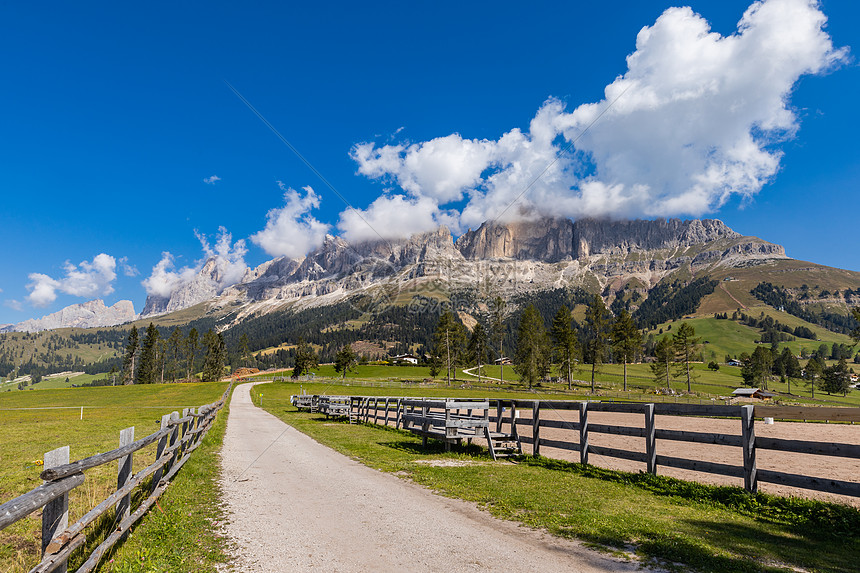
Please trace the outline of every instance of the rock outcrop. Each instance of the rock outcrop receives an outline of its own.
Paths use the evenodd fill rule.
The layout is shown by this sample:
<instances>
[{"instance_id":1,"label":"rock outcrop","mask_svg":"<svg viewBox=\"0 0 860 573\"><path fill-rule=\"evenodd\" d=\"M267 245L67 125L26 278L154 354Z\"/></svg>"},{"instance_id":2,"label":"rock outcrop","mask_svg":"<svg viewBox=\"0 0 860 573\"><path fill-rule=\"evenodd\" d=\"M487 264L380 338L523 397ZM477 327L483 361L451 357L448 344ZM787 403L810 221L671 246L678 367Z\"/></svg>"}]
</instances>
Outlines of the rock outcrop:
<instances>
[{"instance_id":1,"label":"rock outcrop","mask_svg":"<svg viewBox=\"0 0 860 573\"><path fill-rule=\"evenodd\" d=\"M45 316L39 319L31 319L6 328L6 330L25 332L35 332L46 330L71 327L80 328L87 328L112 326L132 321L137 317L132 302L128 300L121 300L110 307L106 306L103 300L99 299L66 307L59 311Z\"/></svg>"}]
</instances>

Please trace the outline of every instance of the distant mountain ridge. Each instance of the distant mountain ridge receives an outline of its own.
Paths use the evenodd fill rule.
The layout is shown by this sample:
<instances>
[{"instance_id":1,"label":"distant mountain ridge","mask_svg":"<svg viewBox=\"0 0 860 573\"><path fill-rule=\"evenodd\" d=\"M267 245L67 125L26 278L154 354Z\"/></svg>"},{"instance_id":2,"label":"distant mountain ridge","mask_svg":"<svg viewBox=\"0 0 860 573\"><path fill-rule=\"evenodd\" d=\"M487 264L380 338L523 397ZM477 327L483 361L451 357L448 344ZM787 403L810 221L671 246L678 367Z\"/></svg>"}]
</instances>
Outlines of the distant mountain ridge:
<instances>
[{"instance_id":1,"label":"distant mountain ridge","mask_svg":"<svg viewBox=\"0 0 860 573\"><path fill-rule=\"evenodd\" d=\"M264 314L291 304L322 306L360 295L378 296L381 291L412 289L417 292L431 288L455 289L476 287L479 283L501 294L576 286L600 290L634 281L647 290L668 275L681 271L691 276L709 268L756 265L764 261L787 258L783 247L757 238L741 236L717 219L685 220L674 219L619 221L586 219L574 221L559 218L517 222L487 222L455 240L446 227L394 241L374 241L351 245L339 237L327 236L322 247L301 258L277 258L248 271L240 282L216 292L220 279L214 260L207 261L195 279L179 288L168 298L148 297L141 318L173 311L208 302L211 309L235 309L238 321L255 314Z\"/></svg>"},{"instance_id":2,"label":"distant mountain ridge","mask_svg":"<svg viewBox=\"0 0 860 573\"><path fill-rule=\"evenodd\" d=\"M5 326L2 331L36 332L61 328L88 328L113 326L134 320L138 317L130 300L122 300L109 307L100 299L72 305L38 319L31 319L12 325Z\"/></svg>"}]
</instances>

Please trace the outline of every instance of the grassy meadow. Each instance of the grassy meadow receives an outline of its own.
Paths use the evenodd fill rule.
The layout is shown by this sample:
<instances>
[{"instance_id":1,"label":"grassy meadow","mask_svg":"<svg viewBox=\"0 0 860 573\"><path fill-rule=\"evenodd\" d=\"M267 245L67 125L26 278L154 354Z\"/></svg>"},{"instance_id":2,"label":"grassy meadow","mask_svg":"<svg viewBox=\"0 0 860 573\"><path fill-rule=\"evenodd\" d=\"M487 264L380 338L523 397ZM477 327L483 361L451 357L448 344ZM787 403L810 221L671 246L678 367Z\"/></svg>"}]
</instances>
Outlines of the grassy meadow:
<instances>
[{"instance_id":1,"label":"grassy meadow","mask_svg":"<svg viewBox=\"0 0 860 573\"><path fill-rule=\"evenodd\" d=\"M227 383L188 384L61 389L0 393L0 501L5 502L41 484L39 474L43 468L38 464L45 452L67 445L71 446L70 457L72 461L118 447L119 430L135 425L135 437L139 439L157 430L163 414L189 407L195 407L217 400L227 387ZM0 531L0 571L26 571L39 560L41 523L40 512L36 513ZM70 492L70 524L106 497L116 486L116 463L110 463L86 471L84 484ZM147 447L134 455L134 473L154 461L154 447Z\"/></svg>"}]
</instances>

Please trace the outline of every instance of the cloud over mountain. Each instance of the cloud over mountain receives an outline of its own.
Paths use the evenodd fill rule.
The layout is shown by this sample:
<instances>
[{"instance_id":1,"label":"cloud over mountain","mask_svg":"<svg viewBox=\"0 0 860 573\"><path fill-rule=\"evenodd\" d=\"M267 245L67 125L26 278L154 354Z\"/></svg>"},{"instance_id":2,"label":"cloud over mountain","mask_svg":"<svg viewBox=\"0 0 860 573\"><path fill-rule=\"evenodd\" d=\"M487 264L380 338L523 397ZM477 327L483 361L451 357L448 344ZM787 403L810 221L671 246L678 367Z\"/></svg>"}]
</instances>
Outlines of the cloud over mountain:
<instances>
[{"instance_id":1,"label":"cloud over mountain","mask_svg":"<svg viewBox=\"0 0 860 573\"><path fill-rule=\"evenodd\" d=\"M57 299L57 292L80 297L95 297L109 294L113 292L113 283L116 278L116 259L112 256L102 253L95 256L92 261L83 261L77 265L67 261L64 266L65 276L55 279L45 274L39 273L32 273L27 276L31 281L27 286L29 293L26 299L35 307L45 307Z\"/></svg>"},{"instance_id":2,"label":"cloud over mountain","mask_svg":"<svg viewBox=\"0 0 860 573\"><path fill-rule=\"evenodd\" d=\"M495 140L467 139L456 133L422 142L378 145L370 141L355 145L350 153L362 175L397 185L399 192L382 195L361 213L370 225L387 233L425 231L446 219L454 229L478 225L485 220L534 218L539 215L610 218L701 215L723 206L733 195L751 199L778 171L782 155L778 145L794 136L799 124L788 100L799 77L826 72L846 59L846 49L835 49L825 29L826 19L815 0L767 0L750 5L732 35L724 36L711 31L708 22L689 8L670 8L637 35L635 51L627 57L627 70L605 88L603 101L582 104L569 112L559 99L547 99L524 132L516 127ZM354 211L343 211L338 225L348 239L375 235ZM464 199L466 204L452 214L450 204ZM409 224L392 226L391 213Z\"/></svg>"},{"instance_id":3,"label":"cloud over mountain","mask_svg":"<svg viewBox=\"0 0 860 573\"><path fill-rule=\"evenodd\" d=\"M153 267L151 275L141 282L148 294L160 298L168 298L179 289L193 281L206 263L212 261L216 270L217 282L214 290L218 292L240 281L247 268L244 258L247 252L247 248L243 239L232 243L232 236L224 227L220 227L215 243L212 245L204 234L196 233L201 245L203 257L190 266L176 268L174 256L168 251L163 252L160 261Z\"/></svg>"},{"instance_id":4,"label":"cloud over mountain","mask_svg":"<svg viewBox=\"0 0 860 573\"><path fill-rule=\"evenodd\" d=\"M286 256L292 258L299 257L322 245L325 235L331 227L327 224L320 222L309 213L320 207L320 198L310 186L303 187L304 195L278 181L279 188L284 192L284 207L269 210L265 228L252 236L251 240L262 248L271 256Z\"/></svg>"}]
</instances>

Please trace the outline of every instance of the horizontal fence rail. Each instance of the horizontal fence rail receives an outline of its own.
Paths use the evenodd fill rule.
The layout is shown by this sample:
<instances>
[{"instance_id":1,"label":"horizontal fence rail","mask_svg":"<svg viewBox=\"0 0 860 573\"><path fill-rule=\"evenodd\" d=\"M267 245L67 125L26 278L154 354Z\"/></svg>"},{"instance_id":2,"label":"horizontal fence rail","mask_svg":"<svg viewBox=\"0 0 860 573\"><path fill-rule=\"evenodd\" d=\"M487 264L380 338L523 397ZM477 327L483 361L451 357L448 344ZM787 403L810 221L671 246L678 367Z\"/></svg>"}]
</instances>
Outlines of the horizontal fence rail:
<instances>
[{"instance_id":1,"label":"horizontal fence rail","mask_svg":"<svg viewBox=\"0 0 860 573\"><path fill-rule=\"evenodd\" d=\"M120 431L120 448L69 463L69 445L44 454L44 469L39 476L46 482L14 499L0 505L0 530L18 521L42 508L42 560L29 573L66 572L68 561L73 552L86 544L85 528L112 511L115 517L115 526L78 569L76 573L87 573L93 570L101 559L149 509L166 489L172 479L200 444L230 394L232 383L218 401L196 408L164 415L159 430L134 442L134 426ZM69 527L68 523L68 493L73 489L84 484L84 471L118 460L117 489ZM135 475L131 474L133 454L152 444L156 444L155 461ZM132 512L130 505L132 492L143 485L148 478L151 484L144 500Z\"/></svg>"},{"instance_id":2,"label":"horizontal fence rail","mask_svg":"<svg viewBox=\"0 0 860 573\"><path fill-rule=\"evenodd\" d=\"M860 497L860 483L757 468L757 450L769 450L801 455L815 455L840 458L860 459L860 444L850 444L764 437L755 436L755 418L769 418L796 421L860 422L860 408L798 407L742 405L578 401L417 398L366 396L339 397L303 396L292 402L299 407L310 410L312 404L325 400L349 401L351 408L322 413L349 417L350 421L387 425L393 420L396 428L414 429L418 425L420 436L443 439L456 435L456 429L473 427L471 419L480 426L485 422L499 433L506 426L510 437L518 442L531 445L533 455L541 455L541 449L549 448L579 452L581 463L587 464L590 454L644 463L647 472L656 474L659 466L744 479L745 490L756 493L760 482L848 496ZM658 445L660 440L734 447L741 449L737 465L658 454ZM739 434L730 434L657 428L655 415L738 419ZM589 440L592 434L609 434L643 439L644 451L634 451L592 444ZM642 414L642 426L589 423L588 414L596 412ZM541 427L570 431L564 439L549 439L541 436ZM556 413L569 412L576 420L562 420L540 415L542 411ZM519 436L519 428L531 427L532 436Z\"/></svg>"}]
</instances>

